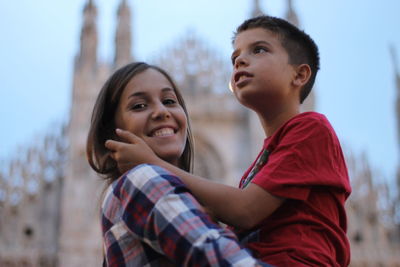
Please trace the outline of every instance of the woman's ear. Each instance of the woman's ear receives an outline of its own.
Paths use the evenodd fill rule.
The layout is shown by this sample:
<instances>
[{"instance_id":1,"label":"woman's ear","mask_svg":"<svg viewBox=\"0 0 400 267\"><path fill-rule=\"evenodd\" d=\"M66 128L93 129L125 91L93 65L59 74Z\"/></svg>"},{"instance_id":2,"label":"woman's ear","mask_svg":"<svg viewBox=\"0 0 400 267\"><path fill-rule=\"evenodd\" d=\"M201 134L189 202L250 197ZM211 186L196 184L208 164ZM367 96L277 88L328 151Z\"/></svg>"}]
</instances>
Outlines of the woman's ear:
<instances>
[{"instance_id":1,"label":"woman's ear","mask_svg":"<svg viewBox=\"0 0 400 267\"><path fill-rule=\"evenodd\" d=\"M309 80L311 76L311 69L309 65L307 64L301 64L295 67L296 74L293 82L293 83L296 87L300 87L302 88Z\"/></svg>"}]
</instances>

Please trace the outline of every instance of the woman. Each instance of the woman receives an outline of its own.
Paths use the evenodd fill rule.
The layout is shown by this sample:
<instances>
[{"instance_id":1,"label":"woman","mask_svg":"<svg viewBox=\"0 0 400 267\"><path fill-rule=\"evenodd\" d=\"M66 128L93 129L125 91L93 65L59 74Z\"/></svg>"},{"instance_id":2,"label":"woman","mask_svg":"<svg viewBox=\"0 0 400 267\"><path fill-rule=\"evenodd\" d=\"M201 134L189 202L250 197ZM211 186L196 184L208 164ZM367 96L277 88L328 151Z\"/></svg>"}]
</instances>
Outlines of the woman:
<instances>
[{"instance_id":1,"label":"woman","mask_svg":"<svg viewBox=\"0 0 400 267\"><path fill-rule=\"evenodd\" d=\"M95 104L87 144L87 154L89 163L94 170L105 177L108 184L102 207L102 226L104 246L105 264L109 266L164 266L168 263L180 266L253 266L257 263L245 250L240 248L233 233L214 223L180 180L161 168L149 165L141 165L123 175L116 163L117 156L105 147L106 140L111 139L118 140L115 129L122 129L138 135L161 158L187 171L191 171L192 159L192 137L188 120L188 115L182 96L170 76L158 67L142 63L132 63L116 71L104 85Z\"/></svg>"}]
</instances>

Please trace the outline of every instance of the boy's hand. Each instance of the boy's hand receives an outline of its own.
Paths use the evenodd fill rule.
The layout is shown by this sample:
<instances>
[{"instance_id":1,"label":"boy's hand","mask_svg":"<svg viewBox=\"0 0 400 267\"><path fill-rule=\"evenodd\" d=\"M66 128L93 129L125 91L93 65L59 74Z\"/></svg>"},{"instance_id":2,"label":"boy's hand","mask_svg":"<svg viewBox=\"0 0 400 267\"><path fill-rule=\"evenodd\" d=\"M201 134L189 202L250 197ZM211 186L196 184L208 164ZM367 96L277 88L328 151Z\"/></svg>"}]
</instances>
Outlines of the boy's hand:
<instances>
[{"instance_id":1,"label":"boy's hand","mask_svg":"<svg viewBox=\"0 0 400 267\"><path fill-rule=\"evenodd\" d=\"M157 164L158 160L160 160L150 147L140 138L128 131L116 129L116 134L120 137L122 141L107 140L104 146L112 152L112 158L117 162L118 168L122 174L123 173L138 165L145 163L153 164Z\"/></svg>"}]
</instances>

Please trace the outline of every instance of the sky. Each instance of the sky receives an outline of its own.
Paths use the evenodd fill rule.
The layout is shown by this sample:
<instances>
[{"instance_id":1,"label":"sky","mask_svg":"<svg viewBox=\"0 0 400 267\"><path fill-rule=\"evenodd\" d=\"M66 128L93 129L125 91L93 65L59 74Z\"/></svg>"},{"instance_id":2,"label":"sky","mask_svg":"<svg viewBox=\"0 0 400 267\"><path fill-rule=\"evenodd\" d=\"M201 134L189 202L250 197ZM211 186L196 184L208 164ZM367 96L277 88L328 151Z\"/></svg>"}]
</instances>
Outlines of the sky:
<instances>
[{"instance_id":1,"label":"sky","mask_svg":"<svg viewBox=\"0 0 400 267\"><path fill-rule=\"evenodd\" d=\"M388 48L391 44L399 55L397 63L400 69L400 15L400 1L396 0L292 0L299 17L301 26L319 45L321 60L321 67L316 84L317 111L325 114L331 122L344 146L356 154L365 153L381 179L393 182L399 160L399 149L395 111L396 90L394 65ZM11 1L1 0L0 5L0 159L4 161L17 155L19 147L25 147L32 144L59 121L67 121L70 109L74 57L78 53L83 7L86 0L55 1L49 0L27 0ZM132 9L133 53L138 60L150 60L157 56L187 33L194 32L228 62L232 51L231 42L232 32L250 13L253 0L204 0L198 1L176 0L127 0ZM109 62L113 57L113 48L116 10L120 0L93 0L98 8L99 55L100 61ZM284 16L286 9L286 0L259 0L264 13L275 16Z\"/></svg>"}]
</instances>

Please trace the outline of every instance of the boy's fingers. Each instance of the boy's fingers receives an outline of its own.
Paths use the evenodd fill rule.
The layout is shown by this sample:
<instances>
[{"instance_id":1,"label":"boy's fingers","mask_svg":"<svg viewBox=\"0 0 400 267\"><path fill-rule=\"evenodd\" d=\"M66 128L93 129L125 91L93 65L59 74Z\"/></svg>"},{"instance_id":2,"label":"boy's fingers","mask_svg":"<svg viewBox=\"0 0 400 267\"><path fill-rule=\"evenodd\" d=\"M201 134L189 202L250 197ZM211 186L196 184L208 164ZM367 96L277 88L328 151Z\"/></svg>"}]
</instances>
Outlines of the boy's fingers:
<instances>
[{"instance_id":1,"label":"boy's fingers","mask_svg":"<svg viewBox=\"0 0 400 267\"><path fill-rule=\"evenodd\" d=\"M131 132L120 129L116 129L116 131L117 135L124 141L133 144L137 143L139 141L139 137L138 137L132 133Z\"/></svg>"},{"instance_id":2,"label":"boy's fingers","mask_svg":"<svg viewBox=\"0 0 400 267\"><path fill-rule=\"evenodd\" d=\"M105 143L105 147L110 150L113 151L119 150L118 149L120 145L120 142L112 140L107 140Z\"/></svg>"}]
</instances>

